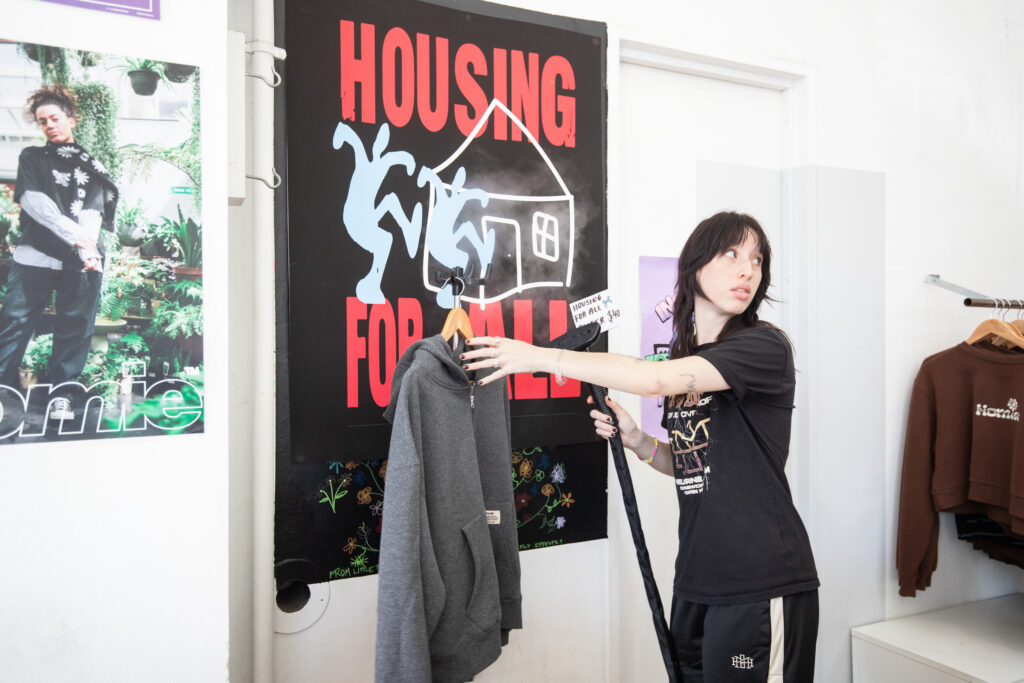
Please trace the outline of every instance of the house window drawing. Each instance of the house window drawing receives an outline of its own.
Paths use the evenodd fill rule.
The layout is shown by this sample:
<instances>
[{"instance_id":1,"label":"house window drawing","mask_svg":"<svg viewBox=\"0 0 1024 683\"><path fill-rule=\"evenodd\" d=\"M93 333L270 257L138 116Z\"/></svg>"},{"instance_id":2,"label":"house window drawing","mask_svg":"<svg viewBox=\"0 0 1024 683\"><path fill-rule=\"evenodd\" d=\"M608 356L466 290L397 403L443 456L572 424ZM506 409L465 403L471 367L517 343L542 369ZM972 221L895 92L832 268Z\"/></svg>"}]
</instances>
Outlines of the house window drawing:
<instances>
[{"instance_id":1,"label":"house window drawing","mask_svg":"<svg viewBox=\"0 0 1024 683\"><path fill-rule=\"evenodd\" d=\"M436 219L435 206L440 191L451 193L482 192L487 199L466 203L457 220L465 238L457 246L465 252L469 273L486 276L486 283L467 289L462 296L463 301L480 304L494 303L529 289L541 287L568 287L572 284L575 231L575 199L552 162L527 127L500 100L492 100L470 133L447 159L429 171L443 182L437 186L430 181L424 230L430 232L430 221ZM493 168L475 169L463 156L497 111L503 113L535 150L535 159L528 177L517 179L509 172L495 173ZM443 266L443 259L436 257L427 246L423 251L422 281L426 290L438 292L441 288L432 275ZM457 187L463 168L468 177L465 188ZM476 232L470 240L465 232L467 221ZM487 246L486 250L473 247L478 243ZM454 179L449 166L456 170Z\"/></svg>"},{"instance_id":2,"label":"house window drawing","mask_svg":"<svg viewBox=\"0 0 1024 683\"><path fill-rule=\"evenodd\" d=\"M557 262L559 257L559 250L558 229L559 223L557 217L538 211L533 214L532 234L534 255L542 259L553 262Z\"/></svg>"}]
</instances>

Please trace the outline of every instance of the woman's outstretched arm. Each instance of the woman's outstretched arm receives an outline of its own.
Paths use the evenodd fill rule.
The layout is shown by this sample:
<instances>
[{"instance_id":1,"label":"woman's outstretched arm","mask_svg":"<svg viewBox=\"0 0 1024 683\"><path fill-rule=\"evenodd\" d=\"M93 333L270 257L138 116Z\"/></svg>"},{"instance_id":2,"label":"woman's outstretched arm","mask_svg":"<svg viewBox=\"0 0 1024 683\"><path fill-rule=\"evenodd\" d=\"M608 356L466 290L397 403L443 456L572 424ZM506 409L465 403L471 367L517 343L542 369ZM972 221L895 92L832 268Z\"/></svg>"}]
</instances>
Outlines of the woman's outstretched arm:
<instances>
[{"instance_id":1,"label":"woman's outstretched arm","mask_svg":"<svg viewBox=\"0 0 1024 683\"><path fill-rule=\"evenodd\" d=\"M689 392L723 391L730 387L710 362L697 356L667 361L648 361L619 354L579 352L533 346L516 340L497 337L478 337L467 340L467 344L475 348L461 355L467 371L491 367L501 369L480 381L482 385L503 378L507 375L524 372L546 372L556 376L568 377L612 389L649 397L680 395Z\"/></svg>"}]
</instances>

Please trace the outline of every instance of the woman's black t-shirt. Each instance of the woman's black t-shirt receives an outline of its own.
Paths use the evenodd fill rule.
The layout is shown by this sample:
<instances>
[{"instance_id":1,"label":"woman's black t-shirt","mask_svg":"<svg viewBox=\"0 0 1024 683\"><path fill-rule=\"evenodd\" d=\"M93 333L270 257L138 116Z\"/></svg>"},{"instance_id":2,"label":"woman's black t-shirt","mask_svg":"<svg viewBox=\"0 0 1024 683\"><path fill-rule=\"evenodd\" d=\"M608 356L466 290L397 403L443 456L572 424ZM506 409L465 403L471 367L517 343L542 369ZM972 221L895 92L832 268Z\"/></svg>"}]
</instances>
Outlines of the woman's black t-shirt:
<instances>
[{"instance_id":1,"label":"woman's black t-shirt","mask_svg":"<svg viewBox=\"0 0 1024 683\"><path fill-rule=\"evenodd\" d=\"M663 426L668 430L680 511L674 595L688 601L709 604L730 604L752 602L814 589L819 583L807 533L793 504L784 469L788 455L795 384L792 349L785 335L775 327L753 327L737 332L723 342L699 346L695 353L713 364L731 388L727 390L666 399Z\"/></svg>"}]
</instances>

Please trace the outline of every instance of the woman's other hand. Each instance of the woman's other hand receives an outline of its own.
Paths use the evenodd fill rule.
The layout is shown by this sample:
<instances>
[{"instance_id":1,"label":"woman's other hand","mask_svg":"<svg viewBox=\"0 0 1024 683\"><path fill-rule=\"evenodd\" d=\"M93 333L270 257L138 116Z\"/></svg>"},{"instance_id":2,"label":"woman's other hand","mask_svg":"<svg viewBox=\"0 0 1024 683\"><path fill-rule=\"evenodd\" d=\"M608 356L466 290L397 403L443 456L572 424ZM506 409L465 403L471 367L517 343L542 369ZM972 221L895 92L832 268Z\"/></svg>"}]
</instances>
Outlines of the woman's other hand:
<instances>
[{"instance_id":1,"label":"woman's other hand","mask_svg":"<svg viewBox=\"0 0 1024 683\"><path fill-rule=\"evenodd\" d=\"M621 436L623 444L626 448L633 449L641 443L643 434L630 414L619 404L609 396L605 400L607 405L614 413L617 427L611 423L610 418L596 408L591 411L590 415L594 420L596 434L605 439L610 439L617 431ZM587 403L593 405L593 398L588 396Z\"/></svg>"}]
</instances>

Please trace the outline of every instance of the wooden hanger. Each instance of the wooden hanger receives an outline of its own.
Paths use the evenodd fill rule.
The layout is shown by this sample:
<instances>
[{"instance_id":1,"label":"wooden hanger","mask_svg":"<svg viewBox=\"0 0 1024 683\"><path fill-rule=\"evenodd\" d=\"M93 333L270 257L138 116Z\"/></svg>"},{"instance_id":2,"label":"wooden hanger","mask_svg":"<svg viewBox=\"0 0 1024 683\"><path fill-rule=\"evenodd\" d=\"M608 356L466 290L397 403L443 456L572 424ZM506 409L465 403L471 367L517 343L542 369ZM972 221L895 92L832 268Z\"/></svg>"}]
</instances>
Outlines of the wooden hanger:
<instances>
[{"instance_id":1,"label":"wooden hanger","mask_svg":"<svg viewBox=\"0 0 1024 683\"><path fill-rule=\"evenodd\" d=\"M455 306L449 313L445 321L441 334L445 341L453 341L453 348L457 343L458 339L456 335L461 334L463 338L471 338L474 336L469 318L467 312L460 306Z\"/></svg>"},{"instance_id":2,"label":"wooden hanger","mask_svg":"<svg viewBox=\"0 0 1024 683\"><path fill-rule=\"evenodd\" d=\"M1014 327L1020 332L1024 335L1024 318L1019 318L1010 322L1010 324ZM1018 300L1013 301L1019 306L1024 305L1024 303Z\"/></svg>"},{"instance_id":3,"label":"wooden hanger","mask_svg":"<svg viewBox=\"0 0 1024 683\"><path fill-rule=\"evenodd\" d=\"M1014 325L997 318L992 318L982 322L965 342L972 345L980 341L988 341L997 345L1020 348L1024 350L1024 333Z\"/></svg>"}]
</instances>

